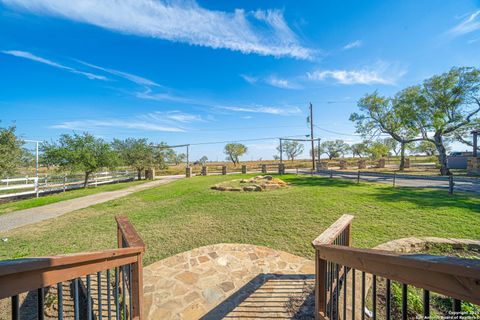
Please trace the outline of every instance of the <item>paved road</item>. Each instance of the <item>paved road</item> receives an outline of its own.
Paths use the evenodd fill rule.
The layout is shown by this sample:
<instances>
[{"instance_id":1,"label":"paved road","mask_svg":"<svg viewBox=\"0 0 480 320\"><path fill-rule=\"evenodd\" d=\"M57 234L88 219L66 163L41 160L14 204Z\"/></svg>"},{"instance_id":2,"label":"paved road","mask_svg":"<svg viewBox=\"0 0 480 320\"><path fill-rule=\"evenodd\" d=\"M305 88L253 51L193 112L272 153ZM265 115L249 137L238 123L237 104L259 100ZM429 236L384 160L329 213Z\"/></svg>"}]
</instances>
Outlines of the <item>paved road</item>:
<instances>
[{"instance_id":1,"label":"paved road","mask_svg":"<svg viewBox=\"0 0 480 320\"><path fill-rule=\"evenodd\" d=\"M395 182L395 186L416 187L432 188L449 189L449 182L447 177L430 177L403 175L396 175ZM480 179L472 178L468 178L454 177L454 191L471 192L480 194ZM360 176L362 181L368 181L393 185L393 174L372 173L362 172ZM350 172L332 171L334 178L357 179L357 172ZM321 171L318 175L326 176L330 176L330 171Z\"/></svg>"},{"instance_id":2,"label":"paved road","mask_svg":"<svg viewBox=\"0 0 480 320\"><path fill-rule=\"evenodd\" d=\"M175 175L173 176L164 176L160 179L119 190L99 193L87 196L58 202L47 205L12 212L0 215L0 233L20 227L60 216L70 212L123 197L139 191L155 187L161 185L166 184L184 177L184 175Z\"/></svg>"}]
</instances>

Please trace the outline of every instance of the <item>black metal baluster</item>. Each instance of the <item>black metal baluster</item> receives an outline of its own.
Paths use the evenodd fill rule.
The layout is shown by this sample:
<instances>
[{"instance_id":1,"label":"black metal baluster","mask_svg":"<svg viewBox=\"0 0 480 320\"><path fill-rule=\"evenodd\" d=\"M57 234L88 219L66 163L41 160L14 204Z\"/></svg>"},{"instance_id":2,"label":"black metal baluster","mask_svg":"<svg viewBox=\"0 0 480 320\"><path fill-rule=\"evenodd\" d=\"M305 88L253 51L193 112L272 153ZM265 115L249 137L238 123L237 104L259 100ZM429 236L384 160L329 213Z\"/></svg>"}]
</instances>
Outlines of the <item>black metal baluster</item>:
<instances>
[{"instance_id":1,"label":"black metal baluster","mask_svg":"<svg viewBox=\"0 0 480 320\"><path fill-rule=\"evenodd\" d=\"M347 279L348 267L343 266L343 287L344 291L343 296L343 319L346 319L346 315L347 297Z\"/></svg>"},{"instance_id":2,"label":"black metal baluster","mask_svg":"<svg viewBox=\"0 0 480 320\"><path fill-rule=\"evenodd\" d=\"M78 278L77 278L73 280L74 299L74 318L75 320L79 320L79 308L80 310L79 301L79 282Z\"/></svg>"},{"instance_id":3,"label":"black metal baluster","mask_svg":"<svg viewBox=\"0 0 480 320\"><path fill-rule=\"evenodd\" d=\"M123 320L126 320L127 318L126 299L126 277L125 266L123 266L121 267L122 285L122 296L123 314Z\"/></svg>"},{"instance_id":4,"label":"black metal baluster","mask_svg":"<svg viewBox=\"0 0 480 320\"><path fill-rule=\"evenodd\" d=\"M326 262L325 265L326 272L324 274L324 292L323 290L324 298L324 312L327 317L328 317L327 309L328 307L327 298L328 282L329 262Z\"/></svg>"},{"instance_id":5,"label":"black metal baluster","mask_svg":"<svg viewBox=\"0 0 480 320\"><path fill-rule=\"evenodd\" d=\"M408 308L407 304L408 298L408 288L407 284L403 284L402 287L402 318L403 320L407 320L407 314Z\"/></svg>"},{"instance_id":6,"label":"black metal baluster","mask_svg":"<svg viewBox=\"0 0 480 320\"><path fill-rule=\"evenodd\" d=\"M12 320L18 320L20 319L19 310L19 296L17 295L11 297L12 316Z\"/></svg>"},{"instance_id":7,"label":"black metal baluster","mask_svg":"<svg viewBox=\"0 0 480 320\"><path fill-rule=\"evenodd\" d=\"M365 289L366 283L365 285L366 279L366 277L365 272L362 271L362 288L361 295L362 293L361 302L361 320L365 320L365 295L366 287Z\"/></svg>"},{"instance_id":8,"label":"black metal baluster","mask_svg":"<svg viewBox=\"0 0 480 320\"><path fill-rule=\"evenodd\" d=\"M461 300L456 299L455 298L453 302L454 312L457 312L455 313L460 312L461 312Z\"/></svg>"},{"instance_id":9,"label":"black metal baluster","mask_svg":"<svg viewBox=\"0 0 480 320\"><path fill-rule=\"evenodd\" d=\"M377 280L376 275L373 275L372 294L372 303L373 315L372 319L375 320L376 320L377 312Z\"/></svg>"},{"instance_id":10,"label":"black metal baluster","mask_svg":"<svg viewBox=\"0 0 480 320\"><path fill-rule=\"evenodd\" d=\"M133 313L132 295L132 274L131 265L132 264L128 265L128 274L129 278L128 282L129 294L129 317L131 320Z\"/></svg>"},{"instance_id":11,"label":"black metal baluster","mask_svg":"<svg viewBox=\"0 0 480 320\"><path fill-rule=\"evenodd\" d=\"M424 318L429 317L430 315L430 293L429 291L424 289L423 294L423 308Z\"/></svg>"},{"instance_id":12,"label":"black metal baluster","mask_svg":"<svg viewBox=\"0 0 480 320\"><path fill-rule=\"evenodd\" d=\"M63 320L63 283L61 282L57 284L57 288L58 304L58 318L59 320Z\"/></svg>"},{"instance_id":13,"label":"black metal baluster","mask_svg":"<svg viewBox=\"0 0 480 320\"><path fill-rule=\"evenodd\" d=\"M86 283L87 289L86 287L87 293L87 319L90 320L92 319L92 308L91 289L91 277L92 276L88 275L86 277Z\"/></svg>"},{"instance_id":14,"label":"black metal baluster","mask_svg":"<svg viewBox=\"0 0 480 320\"><path fill-rule=\"evenodd\" d=\"M110 271L108 268L107 273L107 308L108 320L111 320L111 295L110 275Z\"/></svg>"},{"instance_id":15,"label":"black metal baluster","mask_svg":"<svg viewBox=\"0 0 480 320\"><path fill-rule=\"evenodd\" d=\"M115 269L115 291L116 315L116 320L119 320L120 318L120 314L119 295L119 269L117 266Z\"/></svg>"},{"instance_id":16,"label":"black metal baluster","mask_svg":"<svg viewBox=\"0 0 480 320\"><path fill-rule=\"evenodd\" d=\"M386 279L386 319L389 320L391 319L391 281L390 279Z\"/></svg>"},{"instance_id":17,"label":"black metal baluster","mask_svg":"<svg viewBox=\"0 0 480 320\"><path fill-rule=\"evenodd\" d=\"M98 320L102 320L102 306L101 293L102 289L101 286L101 272L97 272L97 287L98 293L97 291L98 307Z\"/></svg>"},{"instance_id":18,"label":"black metal baluster","mask_svg":"<svg viewBox=\"0 0 480 320\"><path fill-rule=\"evenodd\" d=\"M333 318L333 262L330 262L330 299L328 300L330 312L330 318Z\"/></svg>"},{"instance_id":19,"label":"black metal baluster","mask_svg":"<svg viewBox=\"0 0 480 320\"><path fill-rule=\"evenodd\" d=\"M336 264L336 277L335 290L336 302L335 315L335 319L338 319L339 317L339 271L340 267L339 264Z\"/></svg>"},{"instance_id":20,"label":"black metal baluster","mask_svg":"<svg viewBox=\"0 0 480 320\"><path fill-rule=\"evenodd\" d=\"M352 274L352 320L355 319L355 289L356 291L355 284L355 269L353 269L351 270Z\"/></svg>"},{"instance_id":21,"label":"black metal baluster","mask_svg":"<svg viewBox=\"0 0 480 320\"><path fill-rule=\"evenodd\" d=\"M44 289L42 288L38 288L37 293L37 316L39 320L43 320L44 318Z\"/></svg>"}]
</instances>

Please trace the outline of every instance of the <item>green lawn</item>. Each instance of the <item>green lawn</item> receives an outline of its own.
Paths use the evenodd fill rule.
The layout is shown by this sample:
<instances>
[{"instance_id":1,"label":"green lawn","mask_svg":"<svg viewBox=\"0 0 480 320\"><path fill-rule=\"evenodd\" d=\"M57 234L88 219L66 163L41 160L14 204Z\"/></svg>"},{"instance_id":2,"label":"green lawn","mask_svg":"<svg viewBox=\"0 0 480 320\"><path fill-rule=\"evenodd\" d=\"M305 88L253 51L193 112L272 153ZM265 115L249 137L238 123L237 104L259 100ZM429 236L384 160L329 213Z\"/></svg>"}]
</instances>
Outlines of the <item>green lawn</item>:
<instances>
[{"instance_id":1,"label":"green lawn","mask_svg":"<svg viewBox=\"0 0 480 320\"><path fill-rule=\"evenodd\" d=\"M210 190L210 186L221 181L246 177L240 176L213 176L184 179L159 187L139 192L123 198L74 212L52 220L10 231L1 237L9 237L7 242L0 241L0 259L76 252L116 247L116 231L113 217L118 214L127 215L147 244L145 263L149 264L162 258L200 246L217 243L248 243L267 246L311 258L314 253L309 243L341 215L347 213L355 215L353 226L354 246L371 247L389 240L411 236L433 236L478 239L480 235L480 196L459 194L448 196L446 190L395 188L383 185L356 183L335 179L290 175L282 176L284 180L292 184L288 188L259 193L237 192L223 192Z\"/></svg>"},{"instance_id":2,"label":"green lawn","mask_svg":"<svg viewBox=\"0 0 480 320\"><path fill-rule=\"evenodd\" d=\"M145 179L141 181L137 181L103 185L96 187L91 187L84 189L78 189L49 195L37 198L33 198L0 204L0 215L6 213L10 212L44 205L61 201L80 197L101 192L105 192L119 190L146 182Z\"/></svg>"}]
</instances>

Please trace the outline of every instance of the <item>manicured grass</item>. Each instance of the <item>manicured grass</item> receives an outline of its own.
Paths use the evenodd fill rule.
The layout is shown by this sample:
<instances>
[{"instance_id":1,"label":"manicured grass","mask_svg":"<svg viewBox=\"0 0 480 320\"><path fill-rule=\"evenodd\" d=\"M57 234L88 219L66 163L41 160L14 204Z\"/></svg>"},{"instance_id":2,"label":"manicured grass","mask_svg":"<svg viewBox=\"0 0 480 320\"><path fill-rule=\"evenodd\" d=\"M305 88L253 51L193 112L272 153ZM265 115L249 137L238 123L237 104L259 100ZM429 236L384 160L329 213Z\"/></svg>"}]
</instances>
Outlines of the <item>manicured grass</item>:
<instances>
[{"instance_id":1,"label":"manicured grass","mask_svg":"<svg viewBox=\"0 0 480 320\"><path fill-rule=\"evenodd\" d=\"M37 198L33 198L16 201L12 201L7 203L0 204L0 215L6 213L14 211L36 207L44 205L61 201L80 197L101 192L105 192L118 190L147 182L144 180L140 181L136 181L103 185L96 187L90 187L86 189L78 189L49 195Z\"/></svg>"},{"instance_id":2,"label":"manicured grass","mask_svg":"<svg viewBox=\"0 0 480 320\"><path fill-rule=\"evenodd\" d=\"M87 251L116 247L116 227L113 217L118 214L127 215L147 245L145 263L150 264L162 258L197 247L217 243L248 243L267 246L310 258L314 255L310 242L341 215L347 213L355 215L353 226L353 240L356 247L371 247L389 240L411 236L433 236L478 239L480 235L480 198L476 195L457 194L451 197L443 190L399 188L394 189L388 186L362 183L358 185L350 181L306 176L286 175L280 177L292 185L288 188L262 192L223 192L211 190L210 186L221 181L246 177L251 175L213 176L184 179L159 187L142 191L123 198L74 212L52 220L10 231L3 236L8 238L7 242L0 242L0 259Z\"/></svg>"}]
</instances>

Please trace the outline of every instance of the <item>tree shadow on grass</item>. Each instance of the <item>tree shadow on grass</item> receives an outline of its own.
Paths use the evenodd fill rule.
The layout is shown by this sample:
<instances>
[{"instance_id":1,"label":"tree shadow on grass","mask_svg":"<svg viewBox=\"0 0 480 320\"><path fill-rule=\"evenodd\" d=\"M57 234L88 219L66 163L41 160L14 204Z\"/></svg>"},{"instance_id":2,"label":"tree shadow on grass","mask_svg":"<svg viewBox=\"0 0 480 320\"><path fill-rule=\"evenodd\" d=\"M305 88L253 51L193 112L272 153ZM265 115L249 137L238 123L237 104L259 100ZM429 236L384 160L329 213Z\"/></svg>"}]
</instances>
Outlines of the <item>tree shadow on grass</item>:
<instances>
[{"instance_id":1,"label":"tree shadow on grass","mask_svg":"<svg viewBox=\"0 0 480 320\"><path fill-rule=\"evenodd\" d=\"M480 203L478 195L473 194L459 193L449 196L448 191L444 190L409 187L399 187L397 188L391 188L373 189L377 192L371 193L371 196L384 203L405 202L409 202L421 207L438 208L450 208L454 207L462 209L470 210L474 212L480 213Z\"/></svg>"},{"instance_id":2,"label":"tree shadow on grass","mask_svg":"<svg viewBox=\"0 0 480 320\"><path fill-rule=\"evenodd\" d=\"M321 186L328 187L352 187L356 185L356 183L352 181L340 179L332 179L323 177L299 176L293 177L289 176L284 178L285 182L286 182L293 186L312 187L317 187Z\"/></svg>"}]
</instances>

